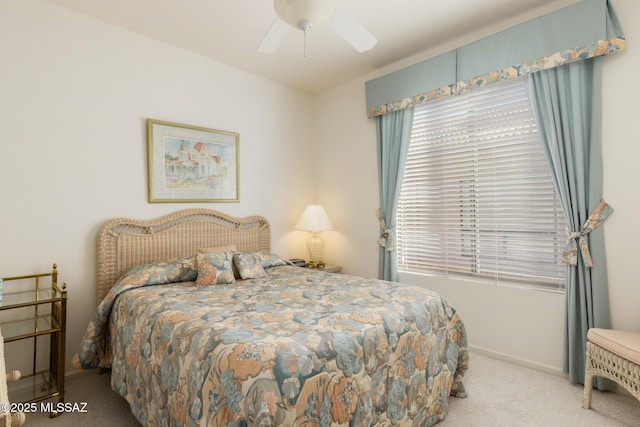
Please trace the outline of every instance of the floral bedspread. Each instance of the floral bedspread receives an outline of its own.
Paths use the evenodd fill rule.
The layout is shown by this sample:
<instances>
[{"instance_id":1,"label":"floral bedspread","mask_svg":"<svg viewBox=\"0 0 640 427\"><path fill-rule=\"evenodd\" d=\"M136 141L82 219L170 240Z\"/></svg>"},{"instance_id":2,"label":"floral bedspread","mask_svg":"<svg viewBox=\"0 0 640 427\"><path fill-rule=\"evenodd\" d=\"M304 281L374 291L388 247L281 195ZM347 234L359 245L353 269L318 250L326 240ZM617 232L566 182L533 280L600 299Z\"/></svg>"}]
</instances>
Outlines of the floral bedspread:
<instances>
[{"instance_id":1,"label":"floral bedspread","mask_svg":"<svg viewBox=\"0 0 640 427\"><path fill-rule=\"evenodd\" d=\"M90 324L74 364L79 367L111 366L112 388L128 401L134 414L143 425L164 426L367 426L376 425L431 426L447 415L449 396L465 397L462 378L468 367L467 341L464 325L458 313L439 295L424 289L371 279L327 273L287 266L267 268L268 277L237 282L231 285L196 287L192 282L121 287L103 303Z\"/></svg>"}]
</instances>

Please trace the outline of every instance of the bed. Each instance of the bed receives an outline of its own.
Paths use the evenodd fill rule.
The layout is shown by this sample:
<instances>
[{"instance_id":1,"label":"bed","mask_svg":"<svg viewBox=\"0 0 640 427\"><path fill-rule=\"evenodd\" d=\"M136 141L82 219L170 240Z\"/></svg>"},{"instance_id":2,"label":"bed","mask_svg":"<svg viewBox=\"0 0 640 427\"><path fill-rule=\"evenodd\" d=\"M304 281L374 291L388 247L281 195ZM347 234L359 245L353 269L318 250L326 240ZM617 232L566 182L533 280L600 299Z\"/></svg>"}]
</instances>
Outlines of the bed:
<instances>
[{"instance_id":1,"label":"bed","mask_svg":"<svg viewBox=\"0 0 640 427\"><path fill-rule=\"evenodd\" d=\"M442 296L422 288L292 266L271 251L269 222L261 216L237 218L209 209L188 209L153 220L118 218L104 224L98 234L98 306L72 362L76 368L110 368L112 389L128 401L133 414L145 426L367 426L374 425L431 426L447 415L449 396L464 397L463 377L468 368L466 332L460 315Z\"/></svg>"}]
</instances>

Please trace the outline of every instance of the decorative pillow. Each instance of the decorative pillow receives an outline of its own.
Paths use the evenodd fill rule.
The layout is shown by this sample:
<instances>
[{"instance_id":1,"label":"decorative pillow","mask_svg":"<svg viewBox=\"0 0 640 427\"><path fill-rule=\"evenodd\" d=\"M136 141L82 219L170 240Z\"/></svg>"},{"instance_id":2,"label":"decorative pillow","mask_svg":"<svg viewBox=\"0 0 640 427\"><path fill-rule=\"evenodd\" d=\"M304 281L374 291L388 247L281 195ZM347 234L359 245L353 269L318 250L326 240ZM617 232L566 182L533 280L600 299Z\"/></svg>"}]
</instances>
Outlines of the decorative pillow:
<instances>
[{"instance_id":1,"label":"decorative pillow","mask_svg":"<svg viewBox=\"0 0 640 427\"><path fill-rule=\"evenodd\" d=\"M126 274L121 277L118 282L127 285L153 285L191 281L195 280L198 274L195 256L189 256L167 261L159 261L151 263L138 265L129 270Z\"/></svg>"},{"instance_id":2,"label":"decorative pillow","mask_svg":"<svg viewBox=\"0 0 640 427\"><path fill-rule=\"evenodd\" d=\"M282 265L286 265L286 262L280 258L277 254L266 251L260 251L253 253L254 255L259 261L262 267L265 268Z\"/></svg>"},{"instance_id":3,"label":"decorative pillow","mask_svg":"<svg viewBox=\"0 0 640 427\"><path fill-rule=\"evenodd\" d=\"M258 278L266 276L266 273L259 259L255 255L255 253L235 253L233 256L233 262L237 269L242 279L249 279Z\"/></svg>"},{"instance_id":4,"label":"decorative pillow","mask_svg":"<svg viewBox=\"0 0 640 427\"><path fill-rule=\"evenodd\" d=\"M231 255L237 251L236 245L231 243L230 245L211 247L197 249L199 253L209 254L224 253L231 252L230 261L233 255ZM232 270L236 279L240 279L241 277L238 272L236 266L232 263Z\"/></svg>"},{"instance_id":5,"label":"decorative pillow","mask_svg":"<svg viewBox=\"0 0 640 427\"><path fill-rule=\"evenodd\" d=\"M221 253L200 253L196 254L197 268L196 286L207 286L217 284L231 284L235 282L235 278L232 269L232 252L225 252Z\"/></svg>"}]
</instances>

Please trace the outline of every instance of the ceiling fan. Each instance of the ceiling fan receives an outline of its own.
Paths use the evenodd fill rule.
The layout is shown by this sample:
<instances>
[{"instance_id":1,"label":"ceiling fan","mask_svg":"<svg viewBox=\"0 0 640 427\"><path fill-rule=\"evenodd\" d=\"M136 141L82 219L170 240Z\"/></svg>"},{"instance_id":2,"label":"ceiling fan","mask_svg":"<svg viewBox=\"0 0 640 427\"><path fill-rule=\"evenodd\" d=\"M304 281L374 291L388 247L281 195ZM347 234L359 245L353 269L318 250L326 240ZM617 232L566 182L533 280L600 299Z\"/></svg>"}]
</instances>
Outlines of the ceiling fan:
<instances>
[{"instance_id":1,"label":"ceiling fan","mask_svg":"<svg viewBox=\"0 0 640 427\"><path fill-rule=\"evenodd\" d=\"M329 22L333 29L359 52L364 52L371 49L377 43L377 39L343 9L335 6L335 0L273 0L274 9L278 17L273 23L258 47L258 51L262 53L271 53L277 50L292 27L301 30L304 34L304 55L306 58L306 35L314 26Z\"/></svg>"}]
</instances>

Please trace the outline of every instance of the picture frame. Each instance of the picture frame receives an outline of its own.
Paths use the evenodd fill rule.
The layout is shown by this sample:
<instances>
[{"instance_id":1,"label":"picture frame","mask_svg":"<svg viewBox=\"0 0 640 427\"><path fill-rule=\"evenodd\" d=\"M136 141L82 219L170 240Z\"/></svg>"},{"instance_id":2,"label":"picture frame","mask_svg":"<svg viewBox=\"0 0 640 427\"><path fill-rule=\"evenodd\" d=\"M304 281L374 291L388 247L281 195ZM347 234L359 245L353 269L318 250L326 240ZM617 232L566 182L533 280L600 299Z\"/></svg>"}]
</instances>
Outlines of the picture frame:
<instances>
[{"instance_id":1,"label":"picture frame","mask_svg":"<svg viewBox=\"0 0 640 427\"><path fill-rule=\"evenodd\" d=\"M213 202L239 202L239 133L158 120L149 118L147 122L148 156L148 195L150 203Z\"/></svg>"}]
</instances>

